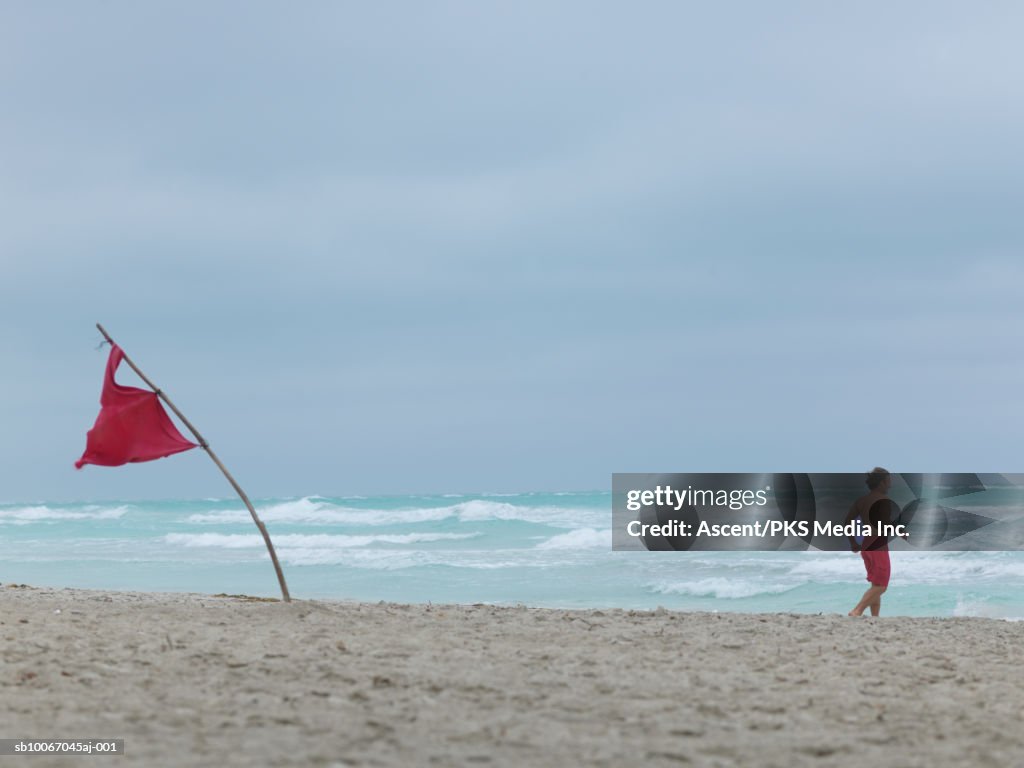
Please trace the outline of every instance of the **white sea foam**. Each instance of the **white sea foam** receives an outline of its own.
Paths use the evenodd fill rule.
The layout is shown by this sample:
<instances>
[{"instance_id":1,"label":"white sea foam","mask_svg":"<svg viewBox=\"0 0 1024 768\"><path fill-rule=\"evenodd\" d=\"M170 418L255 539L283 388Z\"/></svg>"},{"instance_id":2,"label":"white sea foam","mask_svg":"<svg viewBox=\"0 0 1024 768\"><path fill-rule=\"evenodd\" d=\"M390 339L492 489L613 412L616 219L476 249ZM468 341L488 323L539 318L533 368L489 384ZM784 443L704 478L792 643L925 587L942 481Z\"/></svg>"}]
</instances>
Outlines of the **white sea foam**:
<instances>
[{"instance_id":1,"label":"white sea foam","mask_svg":"<svg viewBox=\"0 0 1024 768\"><path fill-rule=\"evenodd\" d=\"M453 518L463 522L477 522L497 520L518 521L546 524L558 527L573 527L590 522L603 521L607 516L607 510L587 509L581 510L552 506L531 507L481 499L474 499L446 506L391 509L364 509L342 506L314 497L306 497L301 499L282 502L257 509L260 517L268 522L322 524L383 525L432 522ZM192 514L186 518L186 522L222 524L247 523L252 519L244 508L220 511Z\"/></svg>"},{"instance_id":2,"label":"white sea foam","mask_svg":"<svg viewBox=\"0 0 1024 768\"><path fill-rule=\"evenodd\" d=\"M121 517L129 510L129 506L121 506L110 508L104 508L94 505L87 506L80 509L56 509L44 505L0 509L0 524L27 524L50 521L85 520L98 520L117 519Z\"/></svg>"},{"instance_id":3,"label":"white sea foam","mask_svg":"<svg viewBox=\"0 0 1024 768\"><path fill-rule=\"evenodd\" d=\"M536 549L562 549L611 548L612 538L612 529L598 530L591 528L581 528L562 534L556 535L536 545Z\"/></svg>"},{"instance_id":4,"label":"white sea foam","mask_svg":"<svg viewBox=\"0 0 1024 768\"><path fill-rule=\"evenodd\" d=\"M378 534L361 536L355 535L321 534L308 535L296 534L276 535L273 540L276 548L285 549L299 547L325 549L344 549L380 543L393 544L411 544L450 540L462 540L477 537L478 533L445 534L441 533L413 533L409 534ZM261 534L179 533L170 533L163 537L165 542L190 547L214 547L230 549L261 548L265 546Z\"/></svg>"},{"instance_id":5,"label":"white sea foam","mask_svg":"<svg viewBox=\"0 0 1024 768\"><path fill-rule=\"evenodd\" d=\"M1020 610L1020 606L1008 607L991 603L988 599L979 597L967 597L959 595L952 613L956 617L976 617L1000 619L1011 621L1021 621L1022 617L1018 615Z\"/></svg>"},{"instance_id":6,"label":"white sea foam","mask_svg":"<svg viewBox=\"0 0 1024 768\"><path fill-rule=\"evenodd\" d=\"M981 581L996 581L1004 579L1021 579L1024 575L1024 562L1019 553L987 552L891 552L894 579L898 576L900 582L906 584L969 584ZM793 576L801 576L817 582L826 582L849 577L861 578L863 574L863 565L860 558L849 553L831 553L827 554L806 555L803 560L792 565L787 573Z\"/></svg>"},{"instance_id":7,"label":"white sea foam","mask_svg":"<svg viewBox=\"0 0 1024 768\"><path fill-rule=\"evenodd\" d=\"M285 564L292 566L310 566L345 565L349 567L360 567L359 563L367 563L367 558L358 556L372 552L374 557L369 559L370 565L362 565L379 570L396 570L425 564L420 557L421 552L413 551L377 550L360 550L307 547L283 549L278 555Z\"/></svg>"},{"instance_id":8,"label":"white sea foam","mask_svg":"<svg viewBox=\"0 0 1024 768\"><path fill-rule=\"evenodd\" d=\"M511 551L390 549L368 548L330 549L314 547L283 548L279 553L282 560L294 566L327 565L340 565L361 570L377 570L396 571L429 567L440 567L471 571L497 571L509 569L546 569L556 564L549 558L524 558L522 550Z\"/></svg>"},{"instance_id":9,"label":"white sea foam","mask_svg":"<svg viewBox=\"0 0 1024 768\"><path fill-rule=\"evenodd\" d=\"M990 579L1019 578L1024 576L1024 562L1020 558L1020 553L984 552L951 552L947 553L899 553L893 555L894 568L899 568L909 580L927 583L952 583L961 582L971 583L979 579Z\"/></svg>"},{"instance_id":10,"label":"white sea foam","mask_svg":"<svg viewBox=\"0 0 1024 768\"><path fill-rule=\"evenodd\" d=\"M670 582L658 582L645 585L648 590L656 594L671 595L675 594L699 597L712 597L720 599L739 599L771 594L780 594L796 588L798 584L771 584L757 579L743 580L745 579L711 577L692 581Z\"/></svg>"},{"instance_id":11,"label":"white sea foam","mask_svg":"<svg viewBox=\"0 0 1024 768\"><path fill-rule=\"evenodd\" d=\"M816 556L806 557L803 561L791 566L788 570L788 575L804 577L812 581L823 581L827 582L858 578L863 579L864 567L862 559L858 556L851 553L831 553L826 556Z\"/></svg>"},{"instance_id":12,"label":"white sea foam","mask_svg":"<svg viewBox=\"0 0 1024 768\"><path fill-rule=\"evenodd\" d=\"M259 515L265 521L283 523L307 523L320 524L331 523L372 524L384 524L385 520L378 515L375 519L372 513L376 510L362 510L335 505L312 496L256 508ZM185 520L191 523L244 524L251 521L251 516L246 509L231 509L229 510L192 514ZM413 520L392 518L386 522L416 522Z\"/></svg>"}]
</instances>

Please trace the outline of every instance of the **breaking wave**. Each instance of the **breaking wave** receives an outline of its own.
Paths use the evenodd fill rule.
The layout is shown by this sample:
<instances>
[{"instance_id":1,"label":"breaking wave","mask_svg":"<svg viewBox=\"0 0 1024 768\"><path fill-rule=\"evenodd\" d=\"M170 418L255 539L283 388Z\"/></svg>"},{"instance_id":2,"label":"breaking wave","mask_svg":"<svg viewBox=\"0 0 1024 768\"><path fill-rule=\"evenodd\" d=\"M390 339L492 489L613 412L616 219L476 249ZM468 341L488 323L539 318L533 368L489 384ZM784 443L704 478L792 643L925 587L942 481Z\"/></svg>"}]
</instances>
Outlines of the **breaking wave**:
<instances>
[{"instance_id":1,"label":"breaking wave","mask_svg":"<svg viewBox=\"0 0 1024 768\"><path fill-rule=\"evenodd\" d=\"M273 540L276 548L311 547L333 549L344 549L356 547L363 547L374 544L410 544L451 540L461 540L474 538L480 534L474 532L457 534L431 533L357 535L323 534L312 535L290 534L275 536ZM171 533L163 537L164 542L190 547L215 547L231 549L260 548L265 546L262 536L258 534L235 534L201 533L197 534Z\"/></svg>"},{"instance_id":2,"label":"breaking wave","mask_svg":"<svg viewBox=\"0 0 1024 768\"><path fill-rule=\"evenodd\" d=\"M556 535L536 545L535 549L571 549L604 548L611 549L612 541L612 529L600 530L589 528L583 528L571 531L567 533Z\"/></svg>"},{"instance_id":3,"label":"breaking wave","mask_svg":"<svg viewBox=\"0 0 1024 768\"><path fill-rule=\"evenodd\" d=\"M652 593L664 595L680 595L698 597L711 597L719 599L741 599L764 595L782 594L797 588L798 584L767 584L759 580L744 580L728 578L705 578L690 582L664 582L647 584L646 588Z\"/></svg>"},{"instance_id":4,"label":"breaking wave","mask_svg":"<svg viewBox=\"0 0 1024 768\"><path fill-rule=\"evenodd\" d=\"M27 524L50 521L89 520L107 520L120 518L129 510L129 506L120 506L112 508L104 508L96 506L83 507L79 509L55 508L43 505L8 508L0 508L0 524Z\"/></svg>"},{"instance_id":5,"label":"breaking wave","mask_svg":"<svg viewBox=\"0 0 1024 768\"><path fill-rule=\"evenodd\" d=\"M474 499L449 505L413 508L408 507L393 509L378 508L368 509L338 505L318 497L307 497L296 500L281 502L259 508L258 514L266 522L305 524L387 525L417 523L456 519L461 522L518 521L551 525L557 527L576 527L582 517L598 522L606 522L608 514L606 509L581 510L555 506L527 506L482 499ZM245 523L250 521L250 514L244 509L227 510L192 514L186 518L187 522L221 524Z\"/></svg>"}]
</instances>

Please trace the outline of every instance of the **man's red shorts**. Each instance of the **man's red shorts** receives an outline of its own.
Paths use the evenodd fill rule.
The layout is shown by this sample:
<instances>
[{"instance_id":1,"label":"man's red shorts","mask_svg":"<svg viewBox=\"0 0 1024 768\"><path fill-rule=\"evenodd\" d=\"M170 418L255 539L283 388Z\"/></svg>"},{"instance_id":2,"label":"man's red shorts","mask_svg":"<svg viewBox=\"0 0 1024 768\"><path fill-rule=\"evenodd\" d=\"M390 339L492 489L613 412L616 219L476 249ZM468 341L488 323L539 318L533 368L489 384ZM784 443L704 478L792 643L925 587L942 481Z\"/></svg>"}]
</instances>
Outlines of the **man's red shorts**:
<instances>
[{"instance_id":1,"label":"man's red shorts","mask_svg":"<svg viewBox=\"0 0 1024 768\"><path fill-rule=\"evenodd\" d=\"M878 550L861 550L861 555L864 561L867 573L866 579L874 586L882 586L887 587L890 579L890 561L888 548Z\"/></svg>"}]
</instances>

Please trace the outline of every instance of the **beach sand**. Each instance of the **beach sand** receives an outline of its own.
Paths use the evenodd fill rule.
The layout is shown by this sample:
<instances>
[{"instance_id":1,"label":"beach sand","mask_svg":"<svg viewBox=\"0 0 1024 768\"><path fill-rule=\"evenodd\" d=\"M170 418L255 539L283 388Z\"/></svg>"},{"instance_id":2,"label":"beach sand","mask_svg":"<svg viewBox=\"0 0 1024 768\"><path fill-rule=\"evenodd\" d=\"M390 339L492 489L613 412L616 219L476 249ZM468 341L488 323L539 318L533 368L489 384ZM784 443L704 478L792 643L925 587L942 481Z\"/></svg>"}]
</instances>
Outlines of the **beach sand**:
<instances>
[{"instance_id":1,"label":"beach sand","mask_svg":"<svg viewBox=\"0 0 1024 768\"><path fill-rule=\"evenodd\" d=\"M1024 766L1024 624L982 619L849 618L841 615L749 615L608 610L574 611L514 607L375 604L305 601L289 604L223 597L10 587L0 587L0 738L124 738L125 757L34 757L25 765L64 765L113 761L125 765L486 765L928 766Z\"/></svg>"}]
</instances>

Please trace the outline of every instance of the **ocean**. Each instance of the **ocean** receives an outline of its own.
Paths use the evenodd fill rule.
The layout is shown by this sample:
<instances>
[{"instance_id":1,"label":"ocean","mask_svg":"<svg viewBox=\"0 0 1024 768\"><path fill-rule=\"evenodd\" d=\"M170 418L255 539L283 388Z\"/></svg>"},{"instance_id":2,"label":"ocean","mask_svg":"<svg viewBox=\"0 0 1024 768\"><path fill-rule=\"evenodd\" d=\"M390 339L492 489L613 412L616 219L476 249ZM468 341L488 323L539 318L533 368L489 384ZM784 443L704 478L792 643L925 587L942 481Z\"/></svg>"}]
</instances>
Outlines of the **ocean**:
<instances>
[{"instance_id":1,"label":"ocean","mask_svg":"<svg viewBox=\"0 0 1024 768\"><path fill-rule=\"evenodd\" d=\"M466 494L260 499L253 501L271 533L293 597L428 603L478 603L570 608L609 608L763 612L846 613L867 587L860 556L844 552L612 552L610 492L568 492L564 493ZM237 498L117 502L0 504L0 583L123 590L278 595L277 582L260 534ZM883 614L917 616L979 616L1018 620L1024 617L1024 552L893 552L893 579L883 601Z\"/></svg>"}]
</instances>

